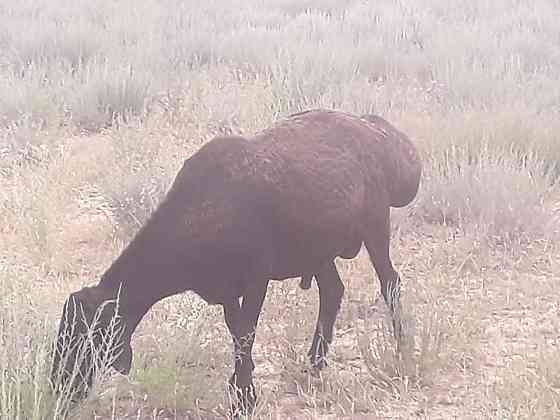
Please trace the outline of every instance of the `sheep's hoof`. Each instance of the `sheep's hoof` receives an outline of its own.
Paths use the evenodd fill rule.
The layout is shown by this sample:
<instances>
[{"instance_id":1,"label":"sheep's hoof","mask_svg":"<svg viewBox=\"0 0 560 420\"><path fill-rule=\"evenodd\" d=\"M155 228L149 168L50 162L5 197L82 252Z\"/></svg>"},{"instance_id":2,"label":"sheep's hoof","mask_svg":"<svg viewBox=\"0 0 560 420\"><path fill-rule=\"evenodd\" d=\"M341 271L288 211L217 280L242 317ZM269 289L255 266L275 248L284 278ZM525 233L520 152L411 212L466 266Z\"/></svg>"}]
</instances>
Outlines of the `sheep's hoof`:
<instances>
[{"instance_id":1,"label":"sheep's hoof","mask_svg":"<svg viewBox=\"0 0 560 420\"><path fill-rule=\"evenodd\" d=\"M311 365L314 370L319 371L327 367L327 362L326 357L328 350L329 345L327 341L322 338L322 336L315 334L312 345L308 353L308 355Z\"/></svg>"},{"instance_id":2,"label":"sheep's hoof","mask_svg":"<svg viewBox=\"0 0 560 420\"><path fill-rule=\"evenodd\" d=\"M318 372L322 370L328 366L327 360L326 359L325 354L321 354L321 352L319 352L314 348L312 348L309 352L308 354L310 361L311 366L313 371Z\"/></svg>"},{"instance_id":3,"label":"sheep's hoof","mask_svg":"<svg viewBox=\"0 0 560 420\"><path fill-rule=\"evenodd\" d=\"M315 360L311 359L311 366L308 368L303 368L302 371L303 374L307 374L316 379L321 378L321 373L328 365L325 359L317 360Z\"/></svg>"},{"instance_id":4,"label":"sheep's hoof","mask_svg":"<svg viewBox=\"0 0 560 420\"><path fill-rule=\"evenodd\" d=\"M323 359L322 357L320 358L312 358L311 363L312 369L317 372L318 372L324 369L328 366L327 362L324 357Z\"/></svg>"},{"instance_id":5,"label":"sheep's hoof","mask_svg":"<svg viewBox=\"0 0 560 420\"><path fill-rule=\"evenodd\" d=\"M230 380L230 384L232 391L231 408L232 418L237 419L243 416L249 416L253 413L257 399L255 386L251 383L246 386L238 386Z\"/></svg>"}]
</instances>

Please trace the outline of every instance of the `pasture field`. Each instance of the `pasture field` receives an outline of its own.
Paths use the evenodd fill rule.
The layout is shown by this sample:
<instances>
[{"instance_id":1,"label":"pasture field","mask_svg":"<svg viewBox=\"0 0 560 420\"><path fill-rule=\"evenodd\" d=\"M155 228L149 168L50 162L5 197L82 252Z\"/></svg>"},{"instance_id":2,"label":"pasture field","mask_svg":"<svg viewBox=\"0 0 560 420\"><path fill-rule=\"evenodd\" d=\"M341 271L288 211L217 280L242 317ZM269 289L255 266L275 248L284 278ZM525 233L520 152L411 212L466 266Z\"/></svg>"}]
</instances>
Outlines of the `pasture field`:
<instances>
[{"instance_id":1,"label":"pasture field","mask_svg":"<svg viewBox=\"0 0 560 420\"><path fill-rule=\"evenodd\" d=\"M260 396L254 419L560 419L560 187L560 3L556 0L474 0L467 2L443 0L205 0L94 0L0 0L0 419L225 419L228 403L226 384L232 369L232 345L220 308L208 306L190 293L159 302L142 323L133 341L135 356L130 376L104 373L85 402L76 407L50 393L47 381L50 349L65 298L72 291L94 283L133 236L163 196L184 160L216 134L250 134L291 113L319 107L382 115L409 135L422 151L425 172L418 198L408 207L393 211L392 258L403 279L403 301L408 345L403 359L397 358L377 280L365 253L350 261L337 261L346 289L328 368L318 377L309 373L307 355L318 311L318 289L300 290L295 279L271 284L257 332L255 381Z\"/></svg>"}]
</instances>

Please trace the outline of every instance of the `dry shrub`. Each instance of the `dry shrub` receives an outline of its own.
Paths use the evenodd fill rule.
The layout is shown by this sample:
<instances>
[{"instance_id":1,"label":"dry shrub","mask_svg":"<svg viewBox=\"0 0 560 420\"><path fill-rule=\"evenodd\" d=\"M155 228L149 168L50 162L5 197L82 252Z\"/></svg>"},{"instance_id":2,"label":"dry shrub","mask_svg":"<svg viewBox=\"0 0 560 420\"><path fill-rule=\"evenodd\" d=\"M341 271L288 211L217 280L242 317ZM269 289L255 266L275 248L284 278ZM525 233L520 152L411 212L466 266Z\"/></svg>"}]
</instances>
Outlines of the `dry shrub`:
<instances>
[{"instance_id":1,"label":"dry shrub","mask_svg":"<svg viewBox=\"0 0 560 420\"><path fill-rule=\"evenodd\" d=\"M357 337L359 350L370 376L370 380L375 386L393 396L404 397L413 389L430 384L445 364L443 347L446 343L447 335L445 328L443 315L436 309L428 309L423 313L416 313L412 317L410 309L402 311L401 318L403 325L403 339L397 343L392 332L391 321L388 316L374 324L375 328L371 330L372 322L365 322L369 326L370 332L360 332Z\"/></svg>"},{"instance_id":2,"label":"dry shrub","mask_svg":"<svg viewBox=\"0 0 560 420\"><path fill-rule=\"evenodd\" d=\"M512 152L495 155L483 150L473 157L466 156L460 149L453 149L443 161L431 161L427 167L420 194L416 206L415 212L428 222L458 227L467 230L472 230L480 237L491 242L522 243L535 239L549 238L550 230L548 224L542 221L550 219L550 209L545 205L557 188L553 180L551 172L543 162L534 156L518 156Z\"/></svg>"},{"instance_id":3,"label":"dry shrub","mask_svg":"<svg viewBox=\"0 0 560 420\"><path fill-rule=\"evenodd\" d=\"M328 368L318 379L309 375L305 353L315 323L316 296L293 292L295 285L287 282L267 299L270 324L260 323L257 340L258 370L285 373L277 379L256 373L263 398L257 416L270 419L287 405L282 392L295 399L290 416L311 418L408 417L382 408L390 395L404 412L414 406L416 395L429 400L431 386L455 381L454 371L476 375L481 363L480 320L499 307L497 296L505 288L523 304L529 293L550 298L558 257L554 239L560 237L559 193L553 182L560 149L558 139L559 56L558 11L550 1L475 1L455 4L442 0L419 0L415 3L305 0L208 2L106 1L37 0L6 3L0 10L0 232L0 418L58 418L56 402L44 391L48 350L63 298L80 283L91 283L142 224L159 201L183 161L214 134L250 133L293 111L320 106L353 112L382 114L410 135L421 148L426 162L424 179L416 204L400 211L394 246L403 280L409 343L399 357L387 322L373 323L354 340L335 339ZM202 419L226 414L226 382L231 352L229 337L218 315L203 322L189 312L189 303L173 298L155 309L136 337L137 356L130 384L101 383L91 401L72 415L88 418L187 417L180 409L199 411ZM553 350L540 360L528 355L521 364L499 373L504 379L496 390L498 411L488 411L488 418L546 418L558 414ZM366 256L346 264L348 305L370 305L373 275ZM516 281L530 270L543 270L547 279L538 288L533 281ZM356 318L343 312L337 325L353 338ZM515 268L507 283L502 277L505 266ZM495 257L496 244L513 251ZM70 283L66 272L87 274ZM81 138L68 135L90 131L99 135ZM497 286L490 294L483 282Z\"/></svg>"},{"instance_id":4,"label":"dry shrub","mask_svg":"<svg viewBox=\"0 0 560 420\"><path fill-rule=\"evenodd\" d=\"M536 419L557 419L560 415L560 361L558 355L558 346L539 344L535 354L527 354L522 358L518 358L509 362L502 373L502 377L494 387L495 409L501 418L523 419L527 418Z\"/></svg>"},{"instance_id":5,"label":"dry shrub","mask_svg":"<svg viewBox=\"0 0 560 420\"><path fill-rule=\"evenodd\" d=\"M102 266L110 255L113 248L112 237L114 226L114 215L100 187L100 169L115 167L115 153L111 140L105 137L73 138L67 141L53 158L44 176L50 181L40 189L30 192L36 202L36 210L41 216L36 222L44 226L44 236L41 241L42 245L43 259L47 260L51 269L59 272L70 271L79 271L87 265Z\"/></svg>"},{"instance_id":6,"label":"dry shrub","mask_svg":"<svg viewBox=\"0 0 560 420\"><path fill-rule=\"evenodd\" d=\"M223 322L220 308L208 306L199 298L184 295L171 298L157 304L142 323L134 338L133 347L138 349L135 353L135 359L131 376L132 384L131 391L135 399L147 401L152 407L171 408L180 412L203 410L210 411L219 405L226 390L227 370L233 357L230 336Z\"/></svg>"},{"instance_id":7,"label":"dry shrub","mask_svg":"<svg viewBox=\"0 0 560 420\"><path fill-rule=\"evenodd\" d=\"M30 298L31 284L37 284L34 288L44 294L53 288L41 284L42 278L26 270L0 266L0 418L10 420L25 418L31 420L56 419L65 419L70 414L75 414L78 407L70 403L74 393L69 389L63 389L57 394L53 393L49 379L52 363L55 323L47 308L53 305L48 301L38 301ZM92 390L84 407L96 400L105 383L111 374L108 368L114 355L111 351L95 352L96 373L98 377L97 386ZM113 330L104 338L111 344L117 336L119 331ZM22 284L13 280L18 279ZM73 375L78 374L75 369Z\"/></svg>"}]
</instances>

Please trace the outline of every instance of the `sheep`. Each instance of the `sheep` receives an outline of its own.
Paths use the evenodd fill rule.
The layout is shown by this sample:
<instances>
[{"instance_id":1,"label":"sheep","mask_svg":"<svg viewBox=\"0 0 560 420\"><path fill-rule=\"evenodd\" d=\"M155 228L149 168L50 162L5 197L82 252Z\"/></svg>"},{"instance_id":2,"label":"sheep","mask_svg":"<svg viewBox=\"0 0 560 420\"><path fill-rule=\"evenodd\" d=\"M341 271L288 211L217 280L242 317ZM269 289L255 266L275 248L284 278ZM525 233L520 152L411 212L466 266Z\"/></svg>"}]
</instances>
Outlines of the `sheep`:
<instances>
[{"instance_id":1,"label":"sheep","mask_svg":"<svg viewBox=\"0 0 560 420\"><path fill-rule=\"evenodd\" d=\"M400 337L400 277L394 268L389 254L390 234L390 207L407 206L418 192L422 169L419 154L407 136L380 117L372 115L357 116L342 112L317 109L294 114L249 138L236 136L216 137L203 146L183 164L166 196L134 238L93 287L86 287L70 295L64 305L55 348L51 377L54 386L86 389L93 383L92 352L78 359L76 350L68 350L64 342L85 336L97 310L96 333L91 341L94 349L106 345L100 337L110 329L121 328L118 340L110 345L120 350L110 363L113 368L124 375L130 371L132 360L131 338L139 322L154 304L164 298L187 291L193 291L210 304L222 304L225 321L233 339L235 367L229 382L237 392L236 409L250 413L256 401L252 376L254 368L252 352L256 328L269 281L301 277L301 288L309 288L314 277L318 286L320 303L317 323L308 355L314 369L326 367L326 356L333 337L333 328L345 289L335 264L335 258L354 259L364 243L380 282L382 295L392 314L395 336ZM75 365L84 378L71 378L70 373Z\"/></svg>"}]
</instances>

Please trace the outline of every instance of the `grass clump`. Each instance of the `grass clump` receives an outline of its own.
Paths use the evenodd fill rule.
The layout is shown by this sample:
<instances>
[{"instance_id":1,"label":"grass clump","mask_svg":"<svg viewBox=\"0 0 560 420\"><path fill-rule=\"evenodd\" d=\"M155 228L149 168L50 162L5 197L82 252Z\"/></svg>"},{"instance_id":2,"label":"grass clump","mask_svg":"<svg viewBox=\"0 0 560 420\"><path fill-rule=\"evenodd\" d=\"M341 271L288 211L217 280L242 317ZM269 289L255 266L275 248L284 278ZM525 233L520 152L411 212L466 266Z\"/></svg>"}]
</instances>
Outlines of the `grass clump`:
<instances>
[{"instance_id":1,"label":"grass clump","mask_svg":"<svg viewBox=\"0 0 560 420\"><path fill-rule=\"evenodd\" d=\"M476 234L489 241L511 244L525 243L534 239L550 238L550 225L542 220L549 220L551 198L558 189L552 172L543 161L534 156L520 156L514 153L492 154L483 150L471 158L465 156L460 149L452 149L443 160L429 162L417 205L417 213L427 221L465 229L476 229Z\"/></svg>"},{"instance_id":2,"label":"grass clump","mask_svg":"<svg viewBox=\"0 0 560 420\"><path fill-rule=\"evenodd\" d=\"M434 418L556 418L558 412L555 343L519 355L518 344L537 344L536 325L557 324L558 239L560 235L560 193L558 188L560 67L558 8L549 1L476 0L455 5L443 0L392 1L238 0L227 2L100 0L93 6L85 0L24 0L0 5L0 374L0 418L11 419L93 418L224 418L228 409L227 379L231 373L231 342L220 313L203 311L189 298L178 297L159 303L141 325L134 339L135 359L130 379L102 378L85 403L72 408L48 390L49 353L63 301L69 293L95 281L158 205L184 160L215 134L249 135L289 113L315 107L335 108L358 114L378 113L407 133L422 150L425 172L417 201L400 212L392 248L396 269L402 274L407 342L399 356L387 320L358 316L349 309L357 307L369 316L380 308L372 299L378 292L377 279L366 256L340 265L347 289L326 371L312 376L305 356L314 327L318 300L316 293L295 292L292 281L271 289L257 333L255 382L261 395L256 418L412 418L420 412Z\"/></svg>"},{"instance_id":3,"label":"grass clump","mask_svg":"<svg viewBox=\"0 0 560 420\"><path fill-rule=\"evenodd\" d=\"M525 357L512 360L506 366L503 378L493 387L496 399L496 410L502 418L519 419L523 418L540 419L556 419L560 414L560 374L557 345L552 346L540 344L535 352L527 353Z\"/></svg>"},{"instance_id":4,"label":"grass clump","mask_svg":"<svg viewBox=\"0 0 560 420\"><path fill-rule=\"evenodd\" d=\"M69 387L58 388L56 393L53 388L58 380L51 384L50 377L53 364L55 331L51 317L41 316L45 309L29 299L29 289L13 284L7 283L7 273L3 267L0 282L0 370L0 418L8 420L14 420L23 418L32 420L55 419L65 419L74 414L79 406L72 402L76 396L76 390ZM96 385L103 384L111 375L109 368L116 355L111 348L120 333L114 328L109 328L109 332L103 338L105 345L94 351L93 356ZM91 342L95 328L91 327L88 333L88 339L71 343L66 339L63 348L70 350L76 346L78 358L84 357L92 351ZM79 409L85 411L99 397L99 388L95 387L90 391L87 399ZM76 367L69 373L72 378L80 378L80 373ZM55 378L61 379L62 369L55 372Z\"/></svg>"}]
</instances>

